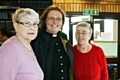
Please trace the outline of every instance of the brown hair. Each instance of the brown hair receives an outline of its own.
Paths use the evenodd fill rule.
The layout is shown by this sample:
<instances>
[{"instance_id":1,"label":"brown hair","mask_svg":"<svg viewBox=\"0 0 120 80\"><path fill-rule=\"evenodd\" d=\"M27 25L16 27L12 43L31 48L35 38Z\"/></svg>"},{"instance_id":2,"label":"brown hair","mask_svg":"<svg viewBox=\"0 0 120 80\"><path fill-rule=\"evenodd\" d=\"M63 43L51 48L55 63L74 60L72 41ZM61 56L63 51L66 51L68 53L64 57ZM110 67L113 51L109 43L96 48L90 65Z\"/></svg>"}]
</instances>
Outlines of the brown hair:
<instances>
[{"instance_id":1,"label":"brown hair","mask_svg":"<svg viewBox=\"0 0 120 80\"><path fill-rule=\"evenodd\" d=\"M62 26L62 28L65 21L65 12L60 8L54 5L50 5L52 6L47 7L40 17L40 29L46 29L46 25L45 21L47 16L50 11L55 10L59 11L62 15L62 22L63 20Z\"/></svg>"}]
</instances>

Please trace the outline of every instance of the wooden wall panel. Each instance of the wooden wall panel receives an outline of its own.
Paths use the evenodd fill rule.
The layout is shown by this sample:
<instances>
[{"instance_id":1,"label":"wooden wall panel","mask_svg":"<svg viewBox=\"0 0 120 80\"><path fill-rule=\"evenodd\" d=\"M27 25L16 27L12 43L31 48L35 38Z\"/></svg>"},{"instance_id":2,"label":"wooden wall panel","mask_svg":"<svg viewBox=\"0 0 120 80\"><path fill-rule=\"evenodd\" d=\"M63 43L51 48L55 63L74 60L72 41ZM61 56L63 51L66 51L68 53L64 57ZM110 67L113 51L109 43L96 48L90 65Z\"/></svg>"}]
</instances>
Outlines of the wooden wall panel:
<instances>
[{"instance_id":1,"label":"wooden wall panel","mask_svg":"<svg viewBox=\"0 0 120 80\"><path fill-rule=\"evenodd\" d=\"M67 12L81 12L85 9L95 9L96 11L96 9L100 11L98 12L120 12L120 0L72 0L68 1L70 0L65 1L67 0L62 0L60 3L59 0L57 1L58 0L54 0L53 3L55 5L59 6L60 7Z\"/></svg>"}]
</instances>

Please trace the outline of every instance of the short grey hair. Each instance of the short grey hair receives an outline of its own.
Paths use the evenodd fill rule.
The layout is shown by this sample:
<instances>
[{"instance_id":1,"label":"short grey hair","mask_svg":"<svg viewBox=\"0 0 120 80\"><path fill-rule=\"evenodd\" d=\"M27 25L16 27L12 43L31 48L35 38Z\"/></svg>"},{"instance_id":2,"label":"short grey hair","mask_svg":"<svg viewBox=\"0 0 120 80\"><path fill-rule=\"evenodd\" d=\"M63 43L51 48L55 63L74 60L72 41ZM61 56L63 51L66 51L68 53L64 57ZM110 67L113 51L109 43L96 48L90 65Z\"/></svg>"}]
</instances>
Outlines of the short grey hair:
<instances>
[{"instance_id":1,"label":"short grey hair","mask_svg":"<svg viewBox=\"0 0 120 80\"><path fill-rule=\"evenodd\" d=\"M37 22L39 22L39 15L35 10L28 8L18 8L15 12L12 17L12 22L14 23L15 22L19 22L19 21L22 17L31 15L31 16L35 17Z\"/></svg>"},{"instance_id":2,"label":"short grey hair","mask_svg":"<svg viewBox=\"0 0 120 80\"><path fill-rule=\"evenodd\" d=\"M89 33L92 34L92 29L89 23L85 22L79 22L76 27L77 29L79 26L83 27L87 27L89 29Z\"/></svg>"}]
</instances>

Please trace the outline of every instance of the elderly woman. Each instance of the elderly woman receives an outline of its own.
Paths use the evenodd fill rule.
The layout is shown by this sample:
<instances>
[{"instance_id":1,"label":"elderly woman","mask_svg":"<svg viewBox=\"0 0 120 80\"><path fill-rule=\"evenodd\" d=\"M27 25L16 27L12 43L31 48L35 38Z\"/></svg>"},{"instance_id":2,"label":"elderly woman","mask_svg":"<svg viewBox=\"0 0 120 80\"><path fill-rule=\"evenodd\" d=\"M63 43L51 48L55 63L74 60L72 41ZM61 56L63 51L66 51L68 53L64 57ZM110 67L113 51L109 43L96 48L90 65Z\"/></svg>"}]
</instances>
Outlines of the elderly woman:
<instances>
[{"instance_id":1,"label":"elderly woman","mask_svg":"<svg viewBox=\"0 0 120 80\"><path fill-rule=\"evenodd\" d=\"M88 23L84 22L79 22L81 23L78 23L76 28L76 32L75 36L76 36L77 45L73 46L74 60L74 70L75 80L108 80L108 71L107 67L106 58L105 58L103 50L99 47L95 45L89 43L89 41L91 37L92 33L92 29Z\"/></svg>"},{"instance_id":2,"label":"elderly woman","mask_svg":"<svg viewBox=\"0 0 120 80\"><path fill-rule=\"evenodd\" d=\"M73 63L72 48L67 39L67 38L66 34L62 32L62 28L64 24L65 20L65 14L63 10L56 6L52 5L45 9L45 11L43 13L40 18L41 23L40 28L41 28L37 37L33 42L32 40L32 44L33 50L34 50L40 66L41 66L42 70L43 70L44 74L45 75L44 80L72 80L73 78ZM67 25L66 27L68 27Z\"/></svg>"},{"instance_id":3,"label":"elderly woman","mask_svg":"<svg viewBox=\"0 0 120 80\"><path fill-rule=\"evenodd\" d=\"M25 8L18 8L13 16L12 20L16 34L17 35L13 36L3 43L1 47L0 48L0 79L3 80L43 80L43 73L37 61L31 46L30 43L32 40L36 38L38 31L39 18L39 14L34 11L33 9Z\"/></svg>"}]
</instances>

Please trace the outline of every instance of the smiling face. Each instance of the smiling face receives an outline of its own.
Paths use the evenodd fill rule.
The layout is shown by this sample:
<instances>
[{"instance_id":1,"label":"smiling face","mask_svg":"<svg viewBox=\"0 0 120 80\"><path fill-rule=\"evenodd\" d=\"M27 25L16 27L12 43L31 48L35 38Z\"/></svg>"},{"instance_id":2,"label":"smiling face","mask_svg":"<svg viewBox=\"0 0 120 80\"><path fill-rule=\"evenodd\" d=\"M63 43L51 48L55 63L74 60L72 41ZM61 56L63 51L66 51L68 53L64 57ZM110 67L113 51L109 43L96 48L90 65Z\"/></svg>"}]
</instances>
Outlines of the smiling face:
<instances>
[{"instance_id":1,"label":"smiling face","mask_svg":"<svg viewBox=\"0 0 120 80\"><path fill-rule=\"evenodd\" d=\"M17 37L19 37L19 39L22 39L30 41L36 38L38 30L38 24L37 26L38 22L37 20L36 22L36 18L33 16L27 15L29 16L24 16L20 19L18 23L14 23L14 27L16 32ZM26 25L27 25L27 26L26 27Z\"/></svg>"},{"instance_id":2,"label":"smiling face","mask_svg":"<svg viewBox=\"0 0 120 80\"><path fill-rule=\"evenodd\" d=\"M85 45L89 44L89 41L91 37L91 35L88 27L86 27L78 26L76 29L76 35L75 33L76 37L76 38L78 45Z\"/></svg>"},{"instance_id":3,"label":"smiling face","mask_svg":"<svg viewBox=\"0 0 120 80\"><path fill-rule=\"evenodd\" d=\"M57 10L51 10L48 14L46 20L46 31L53 34L57 34L59 30L60 32L62 25L63 22L62 19L62 14Z\"/></svg>"}]
</instances>

